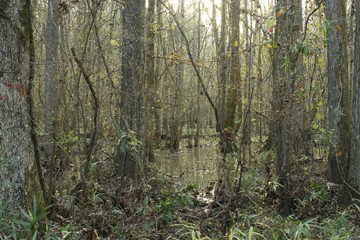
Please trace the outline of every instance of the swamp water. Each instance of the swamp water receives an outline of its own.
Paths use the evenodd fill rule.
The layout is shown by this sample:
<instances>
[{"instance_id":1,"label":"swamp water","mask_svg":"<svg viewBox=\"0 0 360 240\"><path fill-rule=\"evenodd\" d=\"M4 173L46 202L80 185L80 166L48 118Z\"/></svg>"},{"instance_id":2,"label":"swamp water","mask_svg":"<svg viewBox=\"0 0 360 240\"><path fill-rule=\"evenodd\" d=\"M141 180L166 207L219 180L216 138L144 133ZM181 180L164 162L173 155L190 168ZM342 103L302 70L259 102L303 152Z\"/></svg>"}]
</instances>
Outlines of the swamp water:
<instances>
[{"instance_id":1,"label":"swamp water","mask_svg":"<svg viewBox=\"0 0 360 240\"><path fill-rule=\"evenodd\" d=\"M159 163L161 172L170 177L174 178L175 182L181 186L185 186L189 184L195 184L199 190L203 190L213 182L218 179L218 170L217 170L220 157L220 153L217 144L212 144L205 147L189 148L183 147L180 152L172 153L167 150L162 150L156 153L156 157Z\"/></svg>"}]
</instances>

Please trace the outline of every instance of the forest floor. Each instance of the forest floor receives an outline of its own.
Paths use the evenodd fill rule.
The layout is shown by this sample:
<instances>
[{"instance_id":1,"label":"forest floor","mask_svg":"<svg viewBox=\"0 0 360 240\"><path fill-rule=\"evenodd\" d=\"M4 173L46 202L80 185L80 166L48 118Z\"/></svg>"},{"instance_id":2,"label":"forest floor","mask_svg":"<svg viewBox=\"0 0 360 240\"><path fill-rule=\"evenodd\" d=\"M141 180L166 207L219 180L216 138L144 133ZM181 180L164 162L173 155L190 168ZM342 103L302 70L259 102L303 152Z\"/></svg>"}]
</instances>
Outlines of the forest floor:
<instances>
[{"instance_id":1,"label":"forest floor","mask_svg":"<svg viewBox=\"0 0 360 240\"><path fill-rule=\"evenodd\" d=\"M253 152L254 157L244 169L241 189L234 194L229 194L219 199L214 199L214 191L217 184L214 180L206 187L199 188L194 184L188 183L184 184L175 176L158 170L158 166L149 166L147 180L135 185L130 182L119 184L120 180L113 176L113 170L110 163L102 160L93 168L91 181L87 185L86 200L77 199L73 194L58 194L52 211L47 220L39 221L37 227L43 239L248 239L360 239L360 201L345 207L338 204L341 193L341 186L332 185L326 181L323 170L326 164L323 160L309 161L303 159L293 166L294 172L291 185L292 193L292 203L291 214L287 216L281 214L281 207L278 200L276 180L271 173L267 172L266 163L272 162L270 153L258 153L259 144ZM35 229L26 229L25 234L31 234ZM208 145L202 148L208 148L213 147Z\"/></svg>"}]
</instances>

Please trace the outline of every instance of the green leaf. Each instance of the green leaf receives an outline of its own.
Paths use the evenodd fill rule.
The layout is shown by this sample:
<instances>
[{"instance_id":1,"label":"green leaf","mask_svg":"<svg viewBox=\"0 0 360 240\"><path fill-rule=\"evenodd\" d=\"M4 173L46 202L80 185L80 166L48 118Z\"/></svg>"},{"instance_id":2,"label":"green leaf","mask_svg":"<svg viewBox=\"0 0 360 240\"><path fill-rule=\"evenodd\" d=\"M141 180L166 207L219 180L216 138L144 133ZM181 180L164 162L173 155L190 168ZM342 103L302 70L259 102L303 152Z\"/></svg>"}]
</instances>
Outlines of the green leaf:
<instances>
[{"instance_id":1,"label":"green leaf","mask_svg":"<svg viewBox=\"0 0 360 240\"><path fill-rule=\"evenodd\" d=\"M150 205L149 204L149 198L147 197L146 196L143 202L143 205L146 206Z\"/></svg>"},{"instance_id":2,"label":"green leaf","mask_svg":"<svg viewBox=\"0 0 360 240\"><path fill-rule=\"evenodd\" d=\"M6 149L6 147L4 147L0 149L0 157L3 155Z\"/></svg>"},{"instance_id":3,"label":"green leaf","mask_svg":"<svg viewBox=\"0 0 360 240\"><path fill-rule=\"evenodd\" d=\"M268 28L272 27L276 25L276 20L272 18L268 19L265 21L266 28L267 27Z\"/></svg>"},{"instance_id":4,"label":"green leaf","mask_svg":"<svg viewBox=\"0 0 360 240\"><path fill-rule=\"evenodd\" d=\"M307 110L308 112L313 110L315 106L314 103L310 103L307 107Z\"/></svg>"},{"instance_id":5,"label":"green leaf","mask_svg":"<svg viewBox=\"0 0 360 240\"><path fill-rule=\"evenodd\" d=\"M37 238L38 231L36 230L33 235L32 238L32 240L36 240Z\"/></svg>"},{"instance_id":6,"label":"green leaf","mask_svg":"<svg viewBox=\"0 0 360 240\"><path fill-rule=\"evenodd\" d=\"M28 228L32 227L32 223L25 221L17 221L18 224Z\"/></svg>"},{"instance_id":7,"label":"green leaf","mask_svg":"<svg viewBox=\"0 0 360 240\"><path fill-rule=\"evenodd\" d=\"M313 129L315 130L319 129L319 125L317 123L313 123L312 126Z\"/></svg>"},{"instance_id":8,"label":"green leaf","mask_svg":"<svg viewBox=\"0 0 360 240\"><path fill-rule=\"evenodd\" d=\"M119 46L120 45L118 41L114 39L110 39L110 44L113 46Z\"/></svg>"},{"instance_id":9,"label":"green leaf","mask_svg":"<svg viewBox=\"0 0 360 240\"><path fill-rule=\"evenodd\" d=\"M285 13L287 9L285 8L283 8L279 10L276 14L277 17L279 18Z\"/></svg>"},{"instance_id":10,"label":"green leaf","mask_svg":"<svg viewBox=\"0 0 360 240\"><path fill-rule=\"evenodd\" d=\"M28 215L24 210L21 209L22 214L23 214L26 219L31 220L33 219L31 212L30 211Z\"/></svg>"},{"instance_id":11,"label":"green leaf","mask_svg":"<svg viewBox=\"0 0 360 240\"><path fill-rule=\"evenodd\" d=\"M173 219L173 215L171 211L169 211L164 215L167 220L169 220Z\"/></svg>"},{"instance_id":12,"label":"green leaf","mask_svg":"<svg viewBox=\"0 0 360 240\"><path fill-rule=\"evenodd\" d=\"M321 120L321 115L318 111L315 115L316 120Z\"/></svg>"},{"instance_id":13,"label":"green leaf","mask_svg":"<svg viewBox=\"0 0 360 240\"><path fill-rule=\"evenodd\" d=\"M252 239L253 232L253 228L251 225L248 235L248 239Z\"/></svg>"}]
</instances>

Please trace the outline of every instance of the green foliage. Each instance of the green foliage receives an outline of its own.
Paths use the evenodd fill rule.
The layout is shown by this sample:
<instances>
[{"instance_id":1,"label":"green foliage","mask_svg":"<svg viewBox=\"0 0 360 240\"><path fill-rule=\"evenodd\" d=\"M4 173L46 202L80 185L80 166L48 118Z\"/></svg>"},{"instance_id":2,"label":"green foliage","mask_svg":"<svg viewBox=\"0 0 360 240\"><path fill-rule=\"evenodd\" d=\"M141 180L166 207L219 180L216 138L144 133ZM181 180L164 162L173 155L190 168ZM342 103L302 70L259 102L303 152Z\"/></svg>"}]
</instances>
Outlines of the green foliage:
<instances>
[{"instance_id":1,"label":"green foliage","mask_svg":"<svg viewBox=\"0 0 360 240\"><path fill-rule=\"evenodd\" d=\"M5 163L5 159L2 158L2 157L6 150L6 147L4 147L0 149L0 168L2 164L3 165Z\"/></svg>"},{"instance_id":2,"label":"green foliage","mask_svg":"<svg viewBox=\"0 0 360 240\"><path fill-rule=\"evenodd\" d=\"M315 134L315 139L321 143L321 145L325 146L329 146L332 140L333 136L333 130L331 129L326 129L322 127L321 128L321 123L323 120L325 116L323 116L321 112L321 108L323 107L323 103L324 102L321 101L317 102L313 102L309 104L306 106L306 110L307 114L312 115L313 115L313 119L311 125L311 127Z\"/></svg>"},{"instance_id":3,"label":"green foliage","mask_svg":"<svg viewBox=\"0 0 360 240\"><path fill-rule=\"evenodd\" d=\"M75 131L71 131L65 135L64 142L67 143L74 143L78 141L79 139L78 135L73 132Z\"/></svg>"},{"instance_id":4,"label":"green foliage","mask_svg":"<svg viewBox=\"0 0 360 240\"><path fill-rule=\"evenodd\" d=\"M187 230L181 235L181 239L189 239L189 236L191 240L210 240L212 239L206 236L202 236L202 234L196 225L191 223L186 223L188 224L176 224L172 226L180 226Z\"/></svg>"},{"instance_id":5,"label":"green foliage","mask_svg":"<svg viewBox=\"0 0 360 240\"><path fill-rule=\"evenodd\" d=\"M333 140L334 136L334 129L330 129L330 130L322 128L318 127L320 128L315 129L317 133L315 136L315 140L316 138L320 143L321 145L325 146L329 146Z\"/></svg>"},{"instance_id":6,"label":"green foliage","mask_svg":"<svg viewBox=\"0 0 360 240\"><path fill-rule=\"evenodd\" d=\"M290 225L290 226L284 229L284 231L286 234L286 235L290 236L295 240L299 239L303 239L310 238L311 236L311 232L313 229L314 228L319 228L319 227L315 222L317 218L311 218L304 221L305 222L300 221L297 223L296 221Z\"/></svg>"},{"instance_id":7,"label":"green foliage","mask_svg":"<svg viewBox=\"0 0 360 240\"><path fill-rule=\"evenodd\" d=\"M270 29L276 26L276 19L275 19L271 17L265 20L265 24L268 29Z\"/></svg>"},{"instance_id":8,"label":"green foliage","mask_svg":"<svg viewBox=\"0 0 360 240\"><path fill-rule=\"evenodd\" d=\"M340 214L336 219L332 219L328 218L324 219L321 224L323 232L322 235L323 235L323 239L340 240L350 239L350 234L348 226L349 223L347 213L348 212L344 211L340 213Z\"/></svg>"},{"instance_id":9,"label":"green foliage","mask_svg":"<svg viewBox=\"0 0 360 240\"><path fill-rule=\"evenodd\" d=\"M273 239L271 240L290 239L296 240L305 239L320 239L343 240L348 239L351 237L348 218L346 211L344 211L335 219L326 218L321 220L319 217L314 217L303 220L298 220L294 218L294 216L285 217L275 214L272 216L257 214L249 215L247 221L244 217L243 221L238 222L230 228L227 234L227 239L232 240ZM199 239L212 239L202 235L197 226L193 224L189 224L184 226L188 229L187 235L191 235L191 239L201 240Z\"/></svg>"},{"instance_id":10,"label":"green foliage","mask_svg":"<svg viewBox=\"0 0 360 240\"><path fill-rule=\"evenodd\" d=\"M24 217L24 220L20 220L16 222L20 225L24 227L30 232L31 238L31 239L35 239L34 240L38 238L39 230L40 223L47 218L47 211L48 207L43 210L39 210L37 202L35 197L34 196L32 209L27 211L22 210L22 213Z\"/></svg>"},{"instance_id":11,"label":"green foliage","mask_svg":"<svg viewBox=\"0 0 360 240\"><path fill-rule=\"evenodd\" d=\"M2 156L4 153L6 149L5 147L4 147L0 149L0 158L1 160Z\"/></svg>"},{"instance_id":12,"label":"green foliage","mask_svg":"<svg viewBox=\"0 0 360 240\"><path fill-rule=\"evenodd\" d=\"M125 240L128 239L126 232L126 230L124 228L123 224L119 222L120 223L118 223L114 226L113 230L117 239L121 240Z\"/></svg>"},{"instance_id":13,"label":"green foliage","mask_svg":"<svg viewBox=\"0 0 360 240\"><path fill-rule=\"evenodd\" d=\"M13 239L17 239L16 234L16 226L15 222L16 220L16 216L13 211L9 210L12 209L8 206L1 203L0 204L0 239L6 239L6 237L4 236L10 237Z\"/></svg>"},{"instance_id":14,"label":"green foliage","mask_svg":"<svg viewBox=\"0 0 360 240\"><path fill-rule=\"evenodd\" d=\"M49 239L61 240L65 239L66 240L78 239L79 237L79 232L71 228L72 224L68 224L68 225L59 228L58 226L49 226L47 225L45 236L45 239ZM60 233L59 231L60 229Z\"/></svg>"},{"instance_id":15,"label":"green foliage","mask_svg":"<svg viewBox=\"0 0 360 240\"><path fill-rule=\"evenodd\" d=\"M315 46L317 45L312 42L308 42L298 41L296 43L295 49L294 49L295 51L300 53L306 56L311 56L315 54L317 54L321 51L319 47Z\"/></svg>"},{"instance_id":16,"label":"green foliage","mask_svg":"<svg viewBox=\"0 0 360 240\"><path fill-rule=\"evenodd\" d=\"M150 198L146 197L145 198L143 201L142 205L137 209L136 213L139 214L144 214L144 215L151 211L151 208L149 206L149 199Z\"/></svg>"},{"instance_id":17,"label":"green foliage","mask_svg":"<svg viewBox=\"0 0 360 240\"><path fill-rule=\"evenodd\" d=\"M70 231L71 225L69 224L65 226L66 227L61 228L61 238L58 239L70 239L71 233L71 229Z\"/></svg>"},{"instance_id":18,"label":"green foliage","mask_svg":"<svg viewBox=\"0 0 360 240\"><path fill-rule=\"evenodd\" d=\"M162 198L158 207L159 211L163 214L165 221L169 221L173 219L174 215L177 210L183 209L188 206L193 206L194 204L192 198L191 191L195 189L195 185L191 184L189 185L188 185L184 188L179 190L174 193L170 193L166 190L162 190L163 198Z\"/></svg>"},{"instance_id":19,"label":"green foliage","mask_svg":"<svg viewBox=\"0 0 360 240\"><path fill-rule=\"evenodd\" d=\"M311 192L310 201L316 199L320 202L323 203L330 202L331 198L330 192L328 190L325 186L315 181L311 180L310 182L310 186Z\"/></svg>"},{"instance_id":20,"label":"green foliage","mask_svg":"<svg viewBox=\"0 0 360 240\"><path fill-rule=\"evenodd\" d=\"M12 210L11 207L1 204L0 205L0 239L54 239L58 240L62 239L66 239L68 240L76 238L77 234L77 231L71 231L71 224L61 227L55 225L50 227L47 222L45 228L40 228L40 225L45 222L47 216L47 212L48 208L40 211L37 201L34 197L33 208L27 211L22 210L22 219L19 219L19 215ZM44 237L40 236L40 232L42 236Z\"/></svg>"},{"instance_id":21,"label":"green foliage","mask_svg":"<svg viewBox=\"0 0 360 240\"><path fill-rule=\"evenodd\" d=\"M137 153L139 149L140 145L141 147L141 142L138 138L137 140L136 134L134 131L124 132L125 131L120 131L118 135L118 140L120 144L120 151L123 153L130 153L128 152Z\"/></svg>"},{"instance_id":22,"label":"green foliage","mask_svg":"<svg viewBox=\"0 0 360 240\"><path fill-rule=\"evenodd\" d=\"M255 231L254 232L254 227L251 226L250 228L245 231L241 231L240 229L233 227L230 230L230 232L228 238L230 240L245 240L258 239L257 237L261 238L262 239L266 239L266 237L259 233Z\"/></svg>"}]
</instances>

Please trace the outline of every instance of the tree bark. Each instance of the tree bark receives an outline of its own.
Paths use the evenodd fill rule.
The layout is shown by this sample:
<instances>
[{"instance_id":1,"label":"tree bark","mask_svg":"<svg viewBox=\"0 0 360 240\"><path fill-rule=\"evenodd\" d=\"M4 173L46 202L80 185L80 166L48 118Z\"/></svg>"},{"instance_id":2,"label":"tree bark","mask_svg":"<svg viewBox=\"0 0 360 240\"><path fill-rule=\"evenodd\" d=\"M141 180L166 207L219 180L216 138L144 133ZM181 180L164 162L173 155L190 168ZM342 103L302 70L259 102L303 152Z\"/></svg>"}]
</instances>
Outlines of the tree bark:
<instances>
[{"instance_id":1,"label":"tree bark","mask_svg":"<svg viewBox=\"0 0 360 240\"><path fill-rule=\"evenodd\" d=\"M355 37L354 68L353 95L352 118L352 134L351 151L351 155L349 166L348 181L352 188L350 192L352 192L356 198L360 198L360 136L360 11L357 11L356 12L356 26ZM356 8L358 10L360 9L360 1L357 1Z\"/></svg>"},{"instance_id":2,"label":"tree bark","mask_svg":"<svg viewBox=\"0 0 360 240\"><path fill-rule=\"evenodd\" d=\"M132 147L136 147L137 141L140 137L142 129L141 115L142 97L142 83L143 59L142 53L143 49L143 32L145 1L143 0L127 0L125 2L122 14L123 18L123 37L122 60L121 72L122 70L121 92L120 109L121 113L120 122L120 130L125 137L120 140L118 151L118 159L119 163L118 170L119 175L135 179L138 177L140 170L141 164L140 160Z\"/></svg>"},{"instance_id":3,"label":"tree bark","mask_svg":"<svg viewBox=\"0 0 360 240\"><path fill-rule=\"evenodd\" d=\"M58 104L59 104L58 70L58 64L59 28L60 17L59 12L59 0L48 0L48 11L46 31L46 36L45 47L46 51L45 70L45 111L44 113L46 138L45 153L45 158L47 166L50 168L49 177L49 189L47 199L49 202L53 189L54 163L57 126Z\"/></svg>"},{"instance_id":4,"label":"tree bark","mask_svg":"<svg viewBox=\"0 0 360 240\"><path fill-rule=\"evenodd\" d=\"M301 2L294 0L277 0L276 11L276 15L277 21L274 42L278 45L274 48L272 64L273 64L272 75L273 79L272 108L271 138L276 154L276 167L277 173L281 187L280 189L280 198L282 209L285 215L290 214L291 191L289 183L290 177L291 161L295 158L294 154L297 125L294 119L297 115L297 104L298 100L295 94L298 80L298 73L297 64L299 64L299 52L294 50L299 36L299 32L302 28L302 21L297 17L302 15L301 6Z\"/></svg>"},{"instance_id":5,"label":"tree bark","mask_svg":"<svg viewBox=\"0 0 360 240\"><path fill-rule=\"evenodd\" d=\"M41 193L41 189L38 178L38 173L35 164L34 151L34 147L31 141L28 113L29 107L25 98L30 93L25 91L28 85L31 64L30 59L31 21L31 0L14 0L9 6L0 10L0 58L2 62L0 69L0 147L1 151L0 162L0 204L7 205L14 211L20 213L20 208L25 208L27 204L32 202L33 195L37 198L38 203L42 202Z\"/></svg>"},{"instance_id":6,"label":"tree bark","mask_svg":"<svg viewBox=\"0 0 360 240\"><path fill-rule=\"evenodd\" d=\"M181 59L176 59L177 55L181 57L184 53L184 46L183 38L178 28L173 34L172 30L173 40L174 54L175 58L174 71L175 72L173 90L172 94L171 103L173 106L170 117L170 129L171 133L169 137L170 139L170 150L173 152L179 151L180 147L180 142L182 137L183 117L183 101L184 77L184 64ZM178 3L178 13L180 16L179 20L181 25L184 21L185 13L184 0L180 0Z\"/></svg>"},{"instance_id":7,"label":"tree bark","mask_svg":"<svg viewBox=\"0 0 360 240\"><path fill-rule=\"evenodd\" d=\"M146 53L146 61L145 76L146 80L145 87L146 85L145 93L146 99L144 100L146 105L146 119L144 123L145 127L145 155L149 161L154 161L154 141L155 119L155 115L156 111L155 104L156 96L155 98L156 90L155 63L155 4L155 0L148 0L147 16L147 20Z\"/></svg>"},{"instance_id":8,"label":"tree bark","mask_svg":"<svg viewBox=\"0 0 360 240\"><path fill-rule=\"evenodd\" d=\"M351 142L350 122L351 110L351 105L349 95L350 94L348 72L347 44L346 5L346 0L340 0L336 1L330 0L325 0L325 13L328 24L327 31L327 37L328 43L327 47L328 69L327 75L328 75L328 130L333 133L333 139L330 148L328 158L328 170L330 181L337 183L342 183L347 179L347 175L349 170L348 166Z\"/></svg>"},{"instance_id":9,"label":"tree bark","mask_svg":"<svg viewBox=\"0 0 360 240\"><path fill-rule=\"evenodd\" d=\"M154 108L155 106L154 113L155 127L154 134L154 144L156 148L159 148L161 144L161 127L162 121L161 116L163 111L162 109L161 102L161 98L162 96L160 87L161 87L162 80L162 76L160 76L160 71L163 64L163 63L159 57L156 59L155 66L155 97ZM163 19L162 6L160 1L156 0L156 13L157 17L156 24L161 27L163 26ZM162 48L161 41L162 43L162 36L161 32L158 32L155 37L155 41L156 40L158 44L156 46L156 53L155 53L157 56L161 54Z\"/></svg>"},{"instance_id":10,"label":"tree bark","mask_svg":"<svg viewBox=\"0 0 360 240\"><path fill-rule=\"evenodd\" d=\"M194 147L198 147L199 145L199 140L201 128L202 127L201 120L202 122L201 113L200 100L201 92L201 88L200 83L196 82L196 96L197 96L195 100L195 110L193 114L192 115L192 121L196 123L195 124L196 128L194 138ZM201 2L199 2L197 6L198 17L197 28L197 47L196 45L197 53L197 59L201 59L201 38L202 30L201 32L202 27L201 16L202 11L201 8Z\"/></svg>"},{"instance_id":11,"label":"tree bark","mask_svg":"<svg viewBox=\"0 0 360 240\"><path fill-rule=\"evenodd\" d=\"M227 15L227 1L223 0L221 2L221 29L220 33L219 46L217 56L219 63L218 62L219 70L219 103L217 108L219 109L220 121L220 123L223 127L226 116L226 86L228 78L227 74L228 72L228 63L226 43L227 35L227 27L226 23ZM217 131L219 131L218 128Z\"/></svg>"},{"instance_id":12,"label":"tree bark","mask_svg":"<svg viewBox=\"0 0 360 240\"><path fill-rule=\"evenodd\" d=\"M232 0L230 4L230 17L231 25L230 23L231 35L229 40L230 56L230 75L228 88L226 98L226 107L225 118L223 127L227 130L224 131L228 134L227 137L228 142L226 144L225 151L232 151L231 144L233 140L232 137L235 133L235 115L237 103L237 98L241 99L240 92L238 92L239 85L240 81L240 58L239 54L240 38L240 0ZM239 111L241 111L241 103Z\"/></svg>"}]
</instances>

